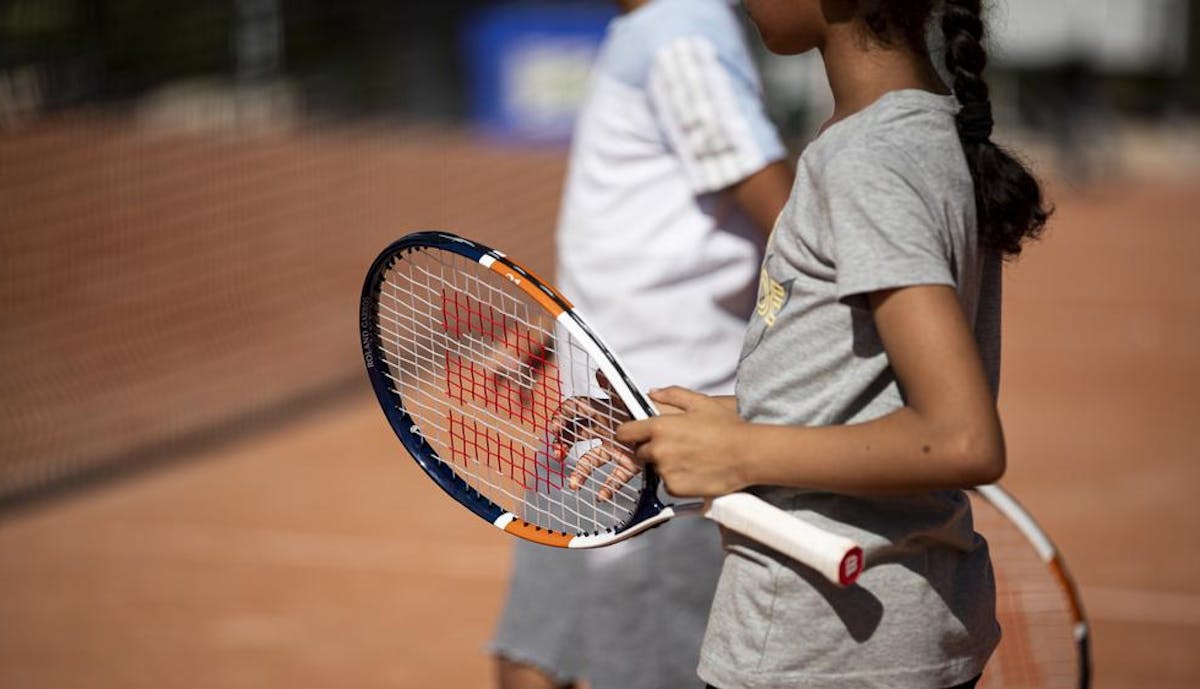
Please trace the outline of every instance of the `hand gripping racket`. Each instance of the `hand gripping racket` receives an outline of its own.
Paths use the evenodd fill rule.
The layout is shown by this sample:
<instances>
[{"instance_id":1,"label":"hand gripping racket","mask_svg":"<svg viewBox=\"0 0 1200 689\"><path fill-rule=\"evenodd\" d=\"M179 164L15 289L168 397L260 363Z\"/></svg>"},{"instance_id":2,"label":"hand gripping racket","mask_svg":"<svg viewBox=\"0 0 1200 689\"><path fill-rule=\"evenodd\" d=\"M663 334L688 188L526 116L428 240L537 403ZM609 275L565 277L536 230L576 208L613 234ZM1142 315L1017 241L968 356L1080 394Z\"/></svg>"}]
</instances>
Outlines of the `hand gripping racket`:
<instances>
[{"instance_id":1,"label":"hand gripping racket","mask_svg":"<svg viewBox=\"0 0 1200 689\"><path fill-rule=\"evenodd\" d=\"M574 465L584 453L609 453L614 459L632 452L615 441L615 428L627 419L646 419L657 412L635 387L611 351L556 290L496 250L444 232L418 232L394 242L374 261L364 283L360 315L361 345L368 375L386 416L403 445L429 477L457 501L488 522L510 534L550 546L577 548L605 546L628 538L682 514L699 514L775 549L843 586L852 585L864 566L862 550L855 542L812 525L751 495L739 493L691 504L665 504L658 499L659 479L651 465L635 471L617 461L604 462L577 486L570 485ZM579 400L587 400L587 423L563 423L564 409L580 409Z\"/></svg>"}]
</instances>

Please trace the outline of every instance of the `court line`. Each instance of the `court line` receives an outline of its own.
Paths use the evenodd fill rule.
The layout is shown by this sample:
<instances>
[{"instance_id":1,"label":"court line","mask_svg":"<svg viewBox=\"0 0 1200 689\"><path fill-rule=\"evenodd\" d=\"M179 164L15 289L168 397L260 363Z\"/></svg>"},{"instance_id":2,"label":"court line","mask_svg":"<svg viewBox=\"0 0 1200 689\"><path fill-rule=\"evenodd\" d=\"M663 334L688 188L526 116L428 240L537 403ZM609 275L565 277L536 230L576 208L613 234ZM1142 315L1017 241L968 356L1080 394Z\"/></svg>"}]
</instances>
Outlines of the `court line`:
<instances>
[{"instance_id":1,"label":"court line","mask_svg":"<svg viewBox=\"0 0 1200 689\"><path fill-rule=\"evenodd\" d=\"M1200 627L1200 594L1195 594L1112 587L1085 587L1082 591L1083 603L1090 619L1097 620L1151 624Z\"/></svg>"}]
</instances>

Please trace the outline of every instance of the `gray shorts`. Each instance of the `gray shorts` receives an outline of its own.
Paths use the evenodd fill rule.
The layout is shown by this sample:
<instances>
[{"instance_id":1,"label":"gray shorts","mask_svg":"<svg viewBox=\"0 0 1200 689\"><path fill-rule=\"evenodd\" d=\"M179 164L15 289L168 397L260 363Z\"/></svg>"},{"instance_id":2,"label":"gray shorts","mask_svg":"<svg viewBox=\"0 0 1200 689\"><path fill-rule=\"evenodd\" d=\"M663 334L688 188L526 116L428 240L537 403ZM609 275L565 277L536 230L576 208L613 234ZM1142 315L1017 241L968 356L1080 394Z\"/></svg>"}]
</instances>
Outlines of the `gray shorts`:
<instances>
[{"instance_id":1,"label":"gray shorts","mask_svg":"<svg viewBox=\"0 0 1200 689\"><path fill-rule=\"evenodd\" d=\"M568 551L517 541L508 598L490 648L496 655L538 667L560 682L586 678L592 689L683 689L704 687L696 674L699 651L723 558L717 527L706 519L679 519L620 544L590 551Z\"/></svg>"}]
</instances>

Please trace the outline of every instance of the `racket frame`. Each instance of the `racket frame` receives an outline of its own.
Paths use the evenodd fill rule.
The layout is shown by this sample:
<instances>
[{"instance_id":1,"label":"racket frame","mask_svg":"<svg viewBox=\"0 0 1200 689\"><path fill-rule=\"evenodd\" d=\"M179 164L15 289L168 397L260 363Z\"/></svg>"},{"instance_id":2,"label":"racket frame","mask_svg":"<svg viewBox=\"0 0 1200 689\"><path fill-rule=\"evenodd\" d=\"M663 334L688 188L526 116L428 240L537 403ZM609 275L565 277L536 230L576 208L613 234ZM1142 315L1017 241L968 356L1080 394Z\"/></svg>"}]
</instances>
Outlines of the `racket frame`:
<instances>
[{"instance_id":1,"label":"racket frame","mask_svg":"<svg viewBox=\"0 0 1200 689\"><path fill-rule=\"evenodd\" d=\"M1073 626L1072 632L1077 651L1078 689L1091 689L1092 666L1090 628L1083 606L1081 593L1058 548L1033 517L1015 497L997 483L974 487L974 491L1014 525L1017 530L1024 536L1042 561L1051 571L1068 600Z\"/></svg>"},{"instance_id":2,"label":"racket frame","mask_svg":"<svg viewBox=\"0 0 1200 689\"><path fill-rule=\"evenodd\" d=\"M660 480L652 466L644 467L642 492L629 520L624 524L609 531L578 535L549 530L522 520L473 488L452 469L425 438L416 422L403 406L403 402L377 352L380 347L378 332L375 326L375 309L384 274L405 252L426 249L436 249L456 254L502 276L539 304L584 347L610 381L621 381L612 386L635 419L648 418L656 413L648 399L637 390L612 352L592 329L575 313L573 305L545 281L498 251L450 233L428 230L407 235L389 245L374 261L364 282L360 304L360 334L364 361L373 390L394 432L416 462L442 490L483 519L500 529L545 545L573 548L599 547L623 540L675 517L675 511L656 498Z\"/></svg>"}]
</instances>

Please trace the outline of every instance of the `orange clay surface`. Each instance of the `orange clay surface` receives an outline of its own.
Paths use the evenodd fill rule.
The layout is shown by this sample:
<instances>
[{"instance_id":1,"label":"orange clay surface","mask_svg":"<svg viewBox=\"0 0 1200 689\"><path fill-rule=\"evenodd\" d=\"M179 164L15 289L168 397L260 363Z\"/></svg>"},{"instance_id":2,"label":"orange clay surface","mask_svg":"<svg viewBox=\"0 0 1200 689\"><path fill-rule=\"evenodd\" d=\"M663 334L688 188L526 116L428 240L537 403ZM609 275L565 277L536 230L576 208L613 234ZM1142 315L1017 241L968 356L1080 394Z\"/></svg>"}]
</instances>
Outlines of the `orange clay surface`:
<instances>
[{"instance_id":1,"label":"orange clay surface","mask_svg":"<svg viewBox=\"0 0 1200 689\"><path fill-rule=\"evenodd\" d=\"M265 687L487 687L491 676L485 645L504 591L509 563L508 540L431 488L388 430L364 383L359 397L348 404L197 457L4 517L0 527L0 685L6 689ZM1010 465L1006 483L1055 536L1080 582L1094 626L1097 688L1183 689L1196 686L1200 673L1200 468L1192 435L1200 418L1200 281L1195 270L1200 244L1195 211L1200 184L1142 183L1055 194L1059 209L1050 235L1008 273L1002 406L1008 434ZM523 247L506 247L516 258L545 266L550 246L548 237Z\"/></svg>"}]
</instances>

